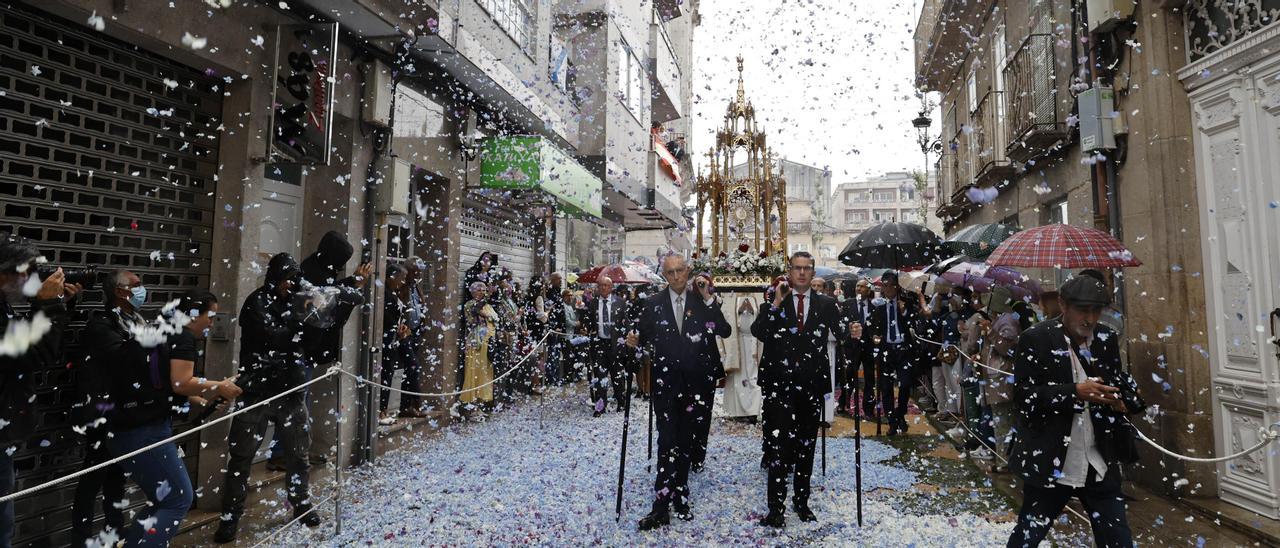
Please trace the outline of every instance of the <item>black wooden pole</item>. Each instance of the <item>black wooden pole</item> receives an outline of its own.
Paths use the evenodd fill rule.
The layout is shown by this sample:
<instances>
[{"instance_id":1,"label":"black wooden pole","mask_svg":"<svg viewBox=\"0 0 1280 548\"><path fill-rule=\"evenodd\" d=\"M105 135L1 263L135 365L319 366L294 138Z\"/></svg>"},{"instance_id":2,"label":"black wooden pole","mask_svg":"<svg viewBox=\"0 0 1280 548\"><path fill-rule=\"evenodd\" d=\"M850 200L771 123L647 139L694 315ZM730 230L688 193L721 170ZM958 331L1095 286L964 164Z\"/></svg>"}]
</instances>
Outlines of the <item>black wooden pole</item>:
<instances>
[{"instance_id":1,"label":"black wooden pole","mask_svg":"<svg viewBox=\"0 0 1280 548\"><path fill-rule=\"evenodd\" d=\"M628 400L624 409L624 419L618 476L618 481L616 493L616 521L620 521L622 511L623 489L625 474L625 466L629 425L630 401ZM625 393L629 395L631 388L631 380L628 374L625 384Z\"/></svg>"}]
</instances>

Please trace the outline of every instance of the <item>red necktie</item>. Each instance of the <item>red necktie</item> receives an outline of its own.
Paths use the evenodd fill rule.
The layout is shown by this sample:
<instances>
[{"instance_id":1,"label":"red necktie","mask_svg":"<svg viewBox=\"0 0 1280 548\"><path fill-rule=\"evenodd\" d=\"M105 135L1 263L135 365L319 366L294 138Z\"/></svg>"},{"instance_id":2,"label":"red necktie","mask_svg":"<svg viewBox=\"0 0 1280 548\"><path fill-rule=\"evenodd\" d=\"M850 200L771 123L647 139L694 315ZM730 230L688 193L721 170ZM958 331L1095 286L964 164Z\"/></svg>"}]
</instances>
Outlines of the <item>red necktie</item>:
<instances>
[{"instance_id":1,"label":"red necktie","mask_svg":"<svg viewBox=\"0 0 1280 548\"><path fill-rule=\"evenodd\" d=\"M797 298L798 300L797 305L798 327L800 331L804 330L805 309L804 308L804 295L797 294Z\"/></svg>"}]
</instances>

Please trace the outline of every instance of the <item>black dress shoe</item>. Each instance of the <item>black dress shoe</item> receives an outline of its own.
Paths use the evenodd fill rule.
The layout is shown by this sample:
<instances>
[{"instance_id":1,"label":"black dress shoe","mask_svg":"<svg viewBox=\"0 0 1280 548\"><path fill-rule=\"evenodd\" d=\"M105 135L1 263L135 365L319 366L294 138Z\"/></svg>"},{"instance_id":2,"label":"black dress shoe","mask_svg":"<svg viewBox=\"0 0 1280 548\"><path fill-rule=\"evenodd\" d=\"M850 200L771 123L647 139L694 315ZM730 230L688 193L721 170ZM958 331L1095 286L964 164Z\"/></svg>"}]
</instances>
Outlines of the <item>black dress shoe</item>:
<instances>
[{"instance_id":1,"label":"black dress shoe","mask_svg":"<svg viewBox=\"0 0 1280 548\"><path fill-rule=\"evenodd\" d=\"M691 521L694 517L689 506L686 504L673 504L674 513L676 517L684 521Z\"/></svg>"},{"instance_id":2,"label":"black dress shoe","mask_svg":"<svg viewBox=\"0 0 1280 548\"><path fill-rule=\"evenodd\" d=\"M796 505L794 508L798 518L803 522L816 522L817 518L807 504L802 505Z\"/></svg>"},{"instance_id":3,"label":"black dress shoe","mask_svg":"<svg viewBox=\"0 0 1280 548\"><path fill-rule=\"evenodd\" d=\"M219 524L213 536L214 543L224 544L235 541L238 533L238 518L220 520Z\"/></svg>"},{"instance_id":4,"label":"black dress shoe","mask_svg":"<svg viewBox=\"0 0 1280 548\"><path fill-rule=\"evenodd\" d=\"M651 512L639 521L638 526L638 530L643 531L656 529L660 527L670 524L670 513L665 510L655 510Z\"/></svg>"},{"instance_id":5,"label":"black dress shoe","mask_svg":"<svg viewBox=\"0 0 1280 548\"><path fill-rule=\"evenodd\" d=\"M603 412L601 411L593 411L593 415L592 413L593 418L597 418L603 415Z\"/></svg>"},{"instance_id":6,"label":"black dress shoe","mask_svg":"<svg viewBox=\"0 0 1280 548\"><path fill-rule=\"evenodd\" d=\"M781 528L785 527L785 519L783 513L779 511L770 511L765 517L760 520L759 524L762 526Z\"/></svg>"}]
</instances>

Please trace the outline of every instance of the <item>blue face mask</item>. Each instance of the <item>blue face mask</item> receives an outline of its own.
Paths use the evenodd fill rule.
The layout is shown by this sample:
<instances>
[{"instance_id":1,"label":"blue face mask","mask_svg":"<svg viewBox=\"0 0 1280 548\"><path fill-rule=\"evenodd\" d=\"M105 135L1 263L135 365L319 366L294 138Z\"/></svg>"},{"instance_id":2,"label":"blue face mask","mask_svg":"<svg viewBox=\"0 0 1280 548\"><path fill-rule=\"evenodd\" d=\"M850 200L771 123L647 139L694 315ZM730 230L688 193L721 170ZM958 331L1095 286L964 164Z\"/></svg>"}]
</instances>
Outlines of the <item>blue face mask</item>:
<instances>
[{"instance_id":1,"label":"blue face mask","mask_svg":"<svg viewBox=\"0 0 1280 548\"><path fill-rule=\"evenodd\" d=\"M129 301L132 307L136 310L140 309L145 302L147 293L146 287L141 286L130 287L131 295Z\"/></svg>"}]
</instances>

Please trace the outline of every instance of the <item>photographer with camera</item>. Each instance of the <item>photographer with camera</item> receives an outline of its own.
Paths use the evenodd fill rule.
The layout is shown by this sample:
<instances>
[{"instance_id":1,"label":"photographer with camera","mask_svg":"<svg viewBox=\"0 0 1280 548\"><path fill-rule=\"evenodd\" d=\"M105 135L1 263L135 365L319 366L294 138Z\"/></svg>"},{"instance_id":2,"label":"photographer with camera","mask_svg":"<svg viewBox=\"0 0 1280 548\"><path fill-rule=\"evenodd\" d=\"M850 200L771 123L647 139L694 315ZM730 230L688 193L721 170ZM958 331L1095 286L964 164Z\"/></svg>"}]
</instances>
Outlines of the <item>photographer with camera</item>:
<instances>
[{"instance_id":1,"label":"photographer with camera","mask_svg":"<svg viewBox=\"0 0 1280 548\"><path fill-rule=\"evenodd\" d=\"M298 263L288 253L278 253L270 259L263 285L248 296L241 308L238 320L241 328L240 371L237 383L244 389L236 409L249 406L307 382L302 335L306 313L297 300L303 281ZM224 480L221 521L213 537L214 542L227 543L235 540L247 493L250 468L268 424L272 423L278 431L287 470L286 482L288 499L294 510L294 518L311 528L320 525L321 519L311 506L308 493L310 424L304 391L295 391L268 404L235 416L228 435L229 457Z\"/></svg>"},{"instance_id":2,"label":"photographer with camera","mask_svg":"<svg viewBox=\"0 0 1280 548\"><path fill-rule=\"evenodd\" d=\"M0 346L7 349L0 353L0 419L5 425L0 432L0 497L12 493L14 488L13 456L17 449L36 428L33 410L35 372L55 366L61 358L64 331L68 318L68 304L82 289L78 283L66 283L64 272L59 268L43 278L32 275L42 258L40 251L25 238L0 232L0 335ZM0 503L0 548L9 548L13 531L14 517L14 501ZM30 309L26 315L19 315L11 305L29 301ZM21 323L27 323L31 329L12 329Z\"/></svg>"}]
</instances>

